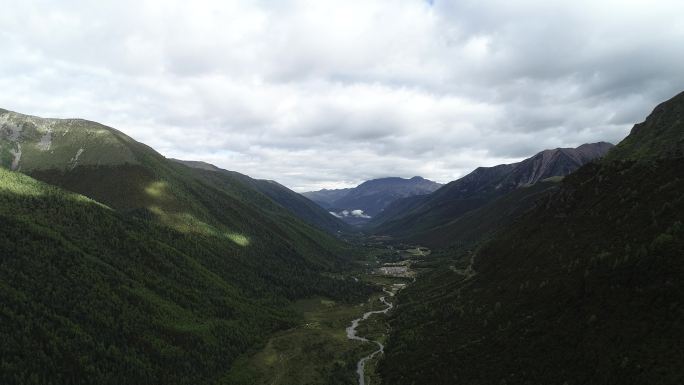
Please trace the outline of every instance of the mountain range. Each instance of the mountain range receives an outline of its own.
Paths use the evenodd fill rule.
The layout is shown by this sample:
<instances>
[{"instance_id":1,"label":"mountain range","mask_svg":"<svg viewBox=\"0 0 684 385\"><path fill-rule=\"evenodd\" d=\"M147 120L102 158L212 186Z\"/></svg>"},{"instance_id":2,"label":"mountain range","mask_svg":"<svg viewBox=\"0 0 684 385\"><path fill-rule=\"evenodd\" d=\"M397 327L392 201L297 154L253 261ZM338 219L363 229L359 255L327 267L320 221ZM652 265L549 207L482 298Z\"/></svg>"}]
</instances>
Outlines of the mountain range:
<instances>
[{"instance_id":1,"label":"mountain range","mask_svg":"<svg viewBox=\"0 0 684 385\"><path fill-rule=\"evenodd\" d=\"M225 170L208 163L199 161L188 161L173 159L171 160L185 165L189 167L210 172L216 172L239 180L243 183L252 187L263 194L290 211L300 219L313 226L327 231L334 234L351 232L353 230L344 222L323 209L312 201L293 191L273 180L267 180L255 179L243 174L233 171Z\"/></svg>"},{"instance_id":2,"label":"mountain range","mask_svg":"<svg viewBox=\"0 0 684 385\"><path fill-rule=\"evenodd\" d=\"M683 338L684 241L684 157L684 96L683 92L657 107L644 122L636 125L628 136L602 159L585 165L559 182L556 188L540 192L526 210L473 250L450 252L432 260L433 268L400 294L400 306L390 322L392 330L380 370L384 382L395 384L429 383L434 384L466 383L625 384L678 384L684 381L679 359L684 356Z\"/></svg>"},{"instance_id":3,"label":"mountain range","mask_svg":"<svg viewBox=\"0 0 684 385\"><path fill-rule=\"evenodd\" d=\"M479 168L445 186L419 177L375 179L351 189L327 190L298 194L274 181L261 180L198 161L169 159L113 128L82 119L45 119L0 109L0 340L0 383L231 384L230 369L257 353L271 367L280 367L286 358L275 353L279 344L295 344L290 351L327 351L316 346L323 328L333 329L331 349L349 342L343 329L311 313L313 305L336 310L328 315L344 322L371 310L355 322L360 331L385 344L368 363L376 381L386 384L683 384L684 322L684 97L684 92L661 104L617 146L602 142L543 151L518 163ZM354 376L358 356L317 356L329 367L328 383L345 383ZM370 264L406 259L390 266L418 273L415 279L374 275ZM379 300L381 290L366 283L372 279L406 286L396 294ZM294 330L300 338L270 340ZM411 258L399 251L399 245L411 245ZM387 304L387 310L377 310L376 303Z\"/></svg>"},{"instance_id":4,"label":"mountain range","mask_svg":"<svg viewBox=\"0 0 684 385\"><path fill-rule=\"evenodd\" d=\"M367 222L372 218L383 211L387 206L398 199L428 194L440 188L441 184L416 176L409 179L394 177L375 179L364 182L353 188L329 190L325 189L311 192L306 192L302 194L329 211L335 216L351 224L359 225Z\"/></svg>"},{"instance_id":5,"label":"mountain range","mask_svg":"<svg viewBox=\"0 0 684 385\"><path fill-rule=\"evenodd\" d=\"M610 143L600 142L580 146L576 148L560 148L542 151L520 162L489 167L479 167L469 174L442 187L431 194L396 200L368 224L375 233L392 235L404 239L435 246L446 246L446 239L456 240L460 233L449 230L451 223L470 211L477 209L515 190L524 189L529 192L537 191L538 187L527 189L541 181L556 177L562 177L571 173L585 164L603 156L614 146Z\"/></svg>"}]
</instances>

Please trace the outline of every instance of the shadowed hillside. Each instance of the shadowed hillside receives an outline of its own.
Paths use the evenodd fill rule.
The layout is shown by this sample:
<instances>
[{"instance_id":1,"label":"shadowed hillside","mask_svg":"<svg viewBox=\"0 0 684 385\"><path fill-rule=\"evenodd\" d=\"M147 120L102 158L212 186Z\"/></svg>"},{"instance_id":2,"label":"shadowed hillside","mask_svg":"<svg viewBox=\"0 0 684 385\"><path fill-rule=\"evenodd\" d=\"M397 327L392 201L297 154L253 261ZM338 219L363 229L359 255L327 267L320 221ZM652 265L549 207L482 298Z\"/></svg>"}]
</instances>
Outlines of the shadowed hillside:
<instances>
[{"instance_id":1,"label":"shadowed hillside","mask_svg":"<svg viewBox=\"0 0 684 385\"><path fill-rule=\"evenodd\" d=\"M681 257L684 249L684 166L684 160L673 144L682 143L681 114L683 102L681 95L661 105L618 146L619 151L596 163L588 164L564 179L559 187L536 202L535 207L480 247L475 253L448 261L401 294L401 305L391 321L393 333L380 369L385 381L392 384L430 383L435 384L468 383L664 384L678 384L684 381L680 360L684 355L684 334L683 317L684 262Z\"/></svg>"},{"instance_id":2,"label":"shadowed hillside","mask_svg":"<svg viewBox=\"0 0 684 385\"><path fill-rule=\"evenodd\" d=\"M448 231L451 222L458 220L464 214L483 206L512 191L529 186L548 178L567 175L585 164L606 154L613 147L610 143L600 142L591 144L585 144L576 148L561 148L543 151L518 163L478 168L469 174L444 186L430 195L400 200L391 205L380 215L373 219L369 226L375 234L387 234L407 240L441 247L459 234Z\"/></svg>"}]
</instances>

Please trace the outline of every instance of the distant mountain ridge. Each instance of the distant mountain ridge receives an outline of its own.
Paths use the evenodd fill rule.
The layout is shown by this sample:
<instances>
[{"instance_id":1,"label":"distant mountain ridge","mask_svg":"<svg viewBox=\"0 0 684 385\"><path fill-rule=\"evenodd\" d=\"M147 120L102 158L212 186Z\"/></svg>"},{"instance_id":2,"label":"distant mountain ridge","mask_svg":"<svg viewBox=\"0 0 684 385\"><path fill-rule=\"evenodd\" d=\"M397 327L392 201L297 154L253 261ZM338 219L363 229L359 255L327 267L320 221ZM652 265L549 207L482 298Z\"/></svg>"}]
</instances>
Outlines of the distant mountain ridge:
<instances>
[{"instance_id":1,"label":"distant mountain ridge","mask_svg":"<svg viewBox=\"0 0 684 385\"><path fill-rule=\"evenodd\" d=\"M614 146L605 142L584 144L576 148L560 148L542 151L529 158L517 163L499 165L491 167L480 167L464 177L447 184L430 195L397 200L369 223L374 232L402 236L408 236L426 232L444 225L469 211L477 208L517 188L532 185L547 178L567 175L587 163L603 156Z\"/></svg>"},{"instance_id":2,"label":"distant mountain ridge","mask_svg":"<svg viewBox=\"0 0 684 385\"><path fill-rule=\"evenodd\" d=\"M576 148L560 148L542 151L534 156L514 165L515 166L502 183L516 186L531 185L541 180L555 176L563 176L569 174L588 162L606 155L615 145L605 142L598 142L590 144L584 144Z\"/></svg>"},{"instance_id":3,"label":"distant mountain ridge","mask_svg":"<svg viewBox=\"0 0 684 385\"><path fill-rule=\"evenodd\" d=\"M352 188L346 188L342 189L324 189L316 191L306 192L300 194L316 203L322 207L328 209L334 206L335 201L342 198L352 190Z\"/></svg>"},{"instance_id":4,"label":"distant mountain ridge","mask_svg":"<svg viewBox=\"0 0 684 385\"><path fill-rule=\"evenodd\" d=\"M275 181L269 180L255 179L243 174L233 171L222 169L212 164L200 161L191 161L172 159L174 161L196 169L227 174L239 179L243 182L252 186L259 191L290 211L299 218L311 225L325 230L331 233L346 232L351 230L348 224L336 217L331 215L325 210L315 203Z\"/></svg>"},{"instance_id":5,"label":"distant mountain ridge","mask_svg":"<svg viewBox=\"0 0 684 385\"><path fill-rule=\"evenodd\" d=\"M417 176L408 179L397 177L390 177L370 180L362 183L354 188L334 190L322 190L311 192L306 192L302 194L349 223L357 224L365 222L382 211L390 204L398 199L419 195L429 194L443 186L436 182Z\"/></svg>"}]
</instances>

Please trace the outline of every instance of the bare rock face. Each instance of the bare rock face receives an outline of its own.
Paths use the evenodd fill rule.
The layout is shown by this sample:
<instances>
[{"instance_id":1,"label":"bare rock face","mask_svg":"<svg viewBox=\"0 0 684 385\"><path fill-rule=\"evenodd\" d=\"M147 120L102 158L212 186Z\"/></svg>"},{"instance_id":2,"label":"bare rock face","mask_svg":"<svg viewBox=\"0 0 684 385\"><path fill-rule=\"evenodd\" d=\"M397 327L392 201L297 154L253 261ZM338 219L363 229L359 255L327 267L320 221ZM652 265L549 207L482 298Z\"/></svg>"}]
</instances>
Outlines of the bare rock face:
<instances>
[{"instance_id":1,"label":"bare rock face","mask_svg":"<svg viewBox=\"0 0 684 385\"><path fill-rule=\"evenodd\" d=\"M604 156L610 149L614 147L611 143L599 142L598 143L584 144L576 148L560 148L543 151L517 164L503 183L518 186L522 186L531 185L541 180L556 176L564 176L576 170L583 165L593 160Z\"/></svg>"},{"instance_id":2,"label":"bare rock face","mask_svg":"<svg viewBox=\"0 0 684 385\"><path fill-rule=\"evenodd\" d=\"M129 145L132 139L112 128L101 124L80 119L50 119L27 115L0 109L0 167L18 171L29 172L39 170L52 170L69 171L79 166L91 166L135 164L139 163Z\"/></svg>"}]
</instances>

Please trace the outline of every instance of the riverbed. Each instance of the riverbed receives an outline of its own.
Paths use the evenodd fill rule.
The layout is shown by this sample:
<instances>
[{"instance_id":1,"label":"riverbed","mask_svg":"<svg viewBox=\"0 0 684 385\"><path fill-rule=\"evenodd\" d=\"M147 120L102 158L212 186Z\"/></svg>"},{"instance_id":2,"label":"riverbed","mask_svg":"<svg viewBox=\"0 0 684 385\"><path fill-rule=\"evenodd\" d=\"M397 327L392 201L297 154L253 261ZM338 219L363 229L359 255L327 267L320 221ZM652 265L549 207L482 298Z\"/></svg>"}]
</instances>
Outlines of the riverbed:
<instances>
[{"instance_id":1,"label":"riverbed","mask_svg":"<svg viewBox=\"0 0 684 385\"><path fill-rule=\"evenodd\" d=\"M378 341L373 341L357 335L356 329L361 321L368 319L372 314L385 314L391 310L394 305L386 300L386 296L381 296L380 301L388 307L382 310L369 311L365 313L360 317L353 320L350 326L346 328L347 339L365 342L370 342L378 346L378 348L370 354L360 359L357 364L357 373L359 381L358 380L359 385L367 385L365 381L365 366L366 362L384 351L384 345ZM383 288L384 292L391 297L394 296L394 292L391 292Z\"/></svg>"}]
</instances>

